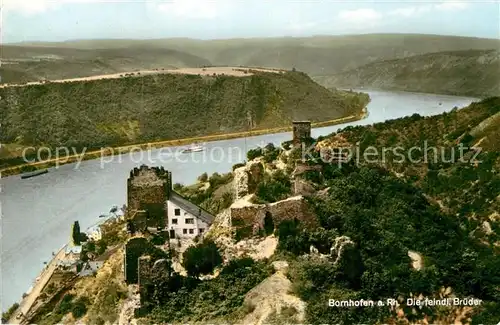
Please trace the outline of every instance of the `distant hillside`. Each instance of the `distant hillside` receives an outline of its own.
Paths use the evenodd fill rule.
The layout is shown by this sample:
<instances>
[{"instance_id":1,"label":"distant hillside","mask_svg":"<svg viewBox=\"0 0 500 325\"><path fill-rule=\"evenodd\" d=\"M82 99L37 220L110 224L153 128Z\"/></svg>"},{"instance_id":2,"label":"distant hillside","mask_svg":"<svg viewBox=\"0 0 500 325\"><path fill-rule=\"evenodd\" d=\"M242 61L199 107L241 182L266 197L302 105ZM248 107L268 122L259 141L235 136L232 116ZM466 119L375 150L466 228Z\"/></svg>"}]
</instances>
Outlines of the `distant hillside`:
<instances>
[{"instance_id":1,"label":"distant hillside","mask_svg":"<svg viewBox=\"0 0 500 325\"><path fill-rule=\"evenodd\" d=\"M398 90L484 97L500 95L500 52L493 50L470 50L466 51L459 51L432 53L400 59L374 62L345 72L329 76L315 77L316 82L328 87L368 87Z\"/></svg>"},{"instance_id":2,"label":"distant hillside","mask_svg":"<svg viewBox=\"0 0 500 325\"><path fill-rule=\"evenodd\" d=\"M82 82L50 83L20 87L0 88L0 119L2 123L0 142L10 149L22 146L76 147L80 150L84 147L98 149L103 146L113 146L231 132L285 126L289 126L294 119L317 121L323 121L358 114L367 103L367 95L357 99L355 94L332 92L318 85L302 72L270 73L259 72L248 77L183 75L179 74L166 74Z\"/></svg>"},{"instance_id":3,"label":"distant hillside","mask_svg":"<svg viewBox=\"0 0 500 325\"><path fill-rule=\"evenodd\" d=\"M19 83L47 79L51 80L72 78L132 71L152 69L161 67L168 68L200 67L210 65L209 60L187 53L170 49L149 48L145 49L138 48L86 50L51 47L34 47L4 46L2 50L2 64L0 71L2 78L2 83Z\"/></svg>"},{"instance_id":4,"label":"distant hillside","mask_svg":"<svg viewBox=\"0 0 500 325\"><path fill-rule=\"evenodd\" d=\"M466 50L473 49L482 50L499 48L500 40L450 36L407 34L369 34L367 35L261 38L216 40L198 40L181 38L149 40L93 40L71 41L59 43L26 43L2 46L4 61L35 58L38 60L42 56L57 58L53 59L43 58L41 62L23 62L16 65L1 65L0 74L7 72L10 79L4 82L25 81L43 78L56 79L110 73L136 69L181 67L197 67L203 65L226 65L259 66L289 69L295 68L314 76L325 76L355 68L374 61L395 59L432 52ZM13 72L26 72L27 76L23 77Z\"/></svg>"}]
</instances>

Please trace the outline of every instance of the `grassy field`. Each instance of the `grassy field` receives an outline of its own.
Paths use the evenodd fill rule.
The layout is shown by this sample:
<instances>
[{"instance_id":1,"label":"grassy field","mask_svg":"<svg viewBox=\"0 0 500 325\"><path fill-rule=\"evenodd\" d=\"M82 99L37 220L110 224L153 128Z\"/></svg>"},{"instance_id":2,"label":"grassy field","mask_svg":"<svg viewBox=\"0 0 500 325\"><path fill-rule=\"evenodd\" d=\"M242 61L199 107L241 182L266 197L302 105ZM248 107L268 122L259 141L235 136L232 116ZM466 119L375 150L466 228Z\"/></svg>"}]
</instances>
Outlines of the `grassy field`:
<instances>
[{"instance_id":1,"label":"grassy field","mask_svg":"<svg viewBox=\"0 0 500 325\"><path fill-rule=\"evenodd\" d=\"M493 50L467 50L424 54L407 58L374 62L346 72L328 76L318 76L313 79L326 87L368 87L397 90L472 96L477 97L486 97L500 95L500 52Z\"/></svg>"}]
</instances>

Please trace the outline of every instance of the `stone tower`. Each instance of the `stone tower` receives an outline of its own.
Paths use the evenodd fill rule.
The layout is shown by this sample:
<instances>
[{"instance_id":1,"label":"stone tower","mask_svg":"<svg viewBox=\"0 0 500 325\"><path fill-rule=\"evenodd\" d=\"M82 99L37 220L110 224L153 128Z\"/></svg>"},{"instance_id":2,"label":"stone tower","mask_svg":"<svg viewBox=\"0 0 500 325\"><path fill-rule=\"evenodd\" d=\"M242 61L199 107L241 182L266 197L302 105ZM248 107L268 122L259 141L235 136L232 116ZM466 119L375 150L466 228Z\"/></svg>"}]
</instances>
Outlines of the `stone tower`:
<instances>
[{"instance_id":1,"label":"stone tower","mask_svg":"<svg viewBox=\"0 0 500 325\"><path fill-rule=\"evenodd\" d=\"M293 124L293 145L296 146L300 146L301 142L308 139L311 138L311 122L309 121L294 121Z\"/></svg>"},{"instance_id":2,"label":"stone tower","mask_svg":"<svg viewBox=\"0 0 500 325\"><path fill-rule=\"evenodd\" d=\"M138 168L134 168L130 173L130 177L127 181L127 207L128 217L131 218L136 215L145 215L147 220L147 226L155 227L159 226L164 228L167 218L167 211L165 207L165 202L170 196L172 189L172 180L171 173L162 167L150 167L143 165Z\"/></svg>"}]
</instances>

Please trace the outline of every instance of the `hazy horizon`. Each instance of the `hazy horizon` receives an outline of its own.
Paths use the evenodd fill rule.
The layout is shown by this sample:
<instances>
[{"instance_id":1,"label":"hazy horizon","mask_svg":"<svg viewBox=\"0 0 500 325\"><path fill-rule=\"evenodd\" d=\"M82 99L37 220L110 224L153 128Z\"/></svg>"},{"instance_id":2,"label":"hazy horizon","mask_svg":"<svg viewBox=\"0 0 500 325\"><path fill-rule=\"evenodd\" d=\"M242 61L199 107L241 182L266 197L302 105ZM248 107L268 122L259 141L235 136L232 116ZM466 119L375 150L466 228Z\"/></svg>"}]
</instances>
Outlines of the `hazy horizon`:
<instances>
[{"instance_id":1,"label":"hazy horizon","mask_svg":"<svg viewBox=\"0 0 500 325\"><path fill-rule=\"evenodd\" d=\"M432 36L452 37L463 38L471 38L497 40L500 41L500 37L496 38L482 37L461 35L443 34L433 34L411 33L395 33L370 33L348 34L315 34L300 36L283 35L279 36L259 37L243 37L221 38L206 38L208 39L189 37L175 37L153 38L92 38L68 39L57 41L49 41L29 40L17 42L4 42L5 45L11 45L29 43L69 43L74 42L97 41L147 41L170 40L210 41L241 40L277 39L290 38L296 39L305 38L337 37L369 36L394 35Z\"/></svg>"},{"instance_id":2,"label":"hazy horizon","mask_svg":"<svg viewBox=\"0 0 500 325\"><path fill-rule=\"evenodd\" d=\"M288 37L335 36L367 34L422 34L500 39L500 3L496 1L459 1L447 0L437 1L363 2L357 1L301 2L282 0L268 2L260 1L250 2L246 0L239 1L217 0L212 1L192 0L149 1L133 0L125 2L104 2L97 0L4 0L2 11L2 36L4 44L27 42L62 42L86 40L115 39L141 40L182 38L206 40Z\"/></svg>"}]
</instances>

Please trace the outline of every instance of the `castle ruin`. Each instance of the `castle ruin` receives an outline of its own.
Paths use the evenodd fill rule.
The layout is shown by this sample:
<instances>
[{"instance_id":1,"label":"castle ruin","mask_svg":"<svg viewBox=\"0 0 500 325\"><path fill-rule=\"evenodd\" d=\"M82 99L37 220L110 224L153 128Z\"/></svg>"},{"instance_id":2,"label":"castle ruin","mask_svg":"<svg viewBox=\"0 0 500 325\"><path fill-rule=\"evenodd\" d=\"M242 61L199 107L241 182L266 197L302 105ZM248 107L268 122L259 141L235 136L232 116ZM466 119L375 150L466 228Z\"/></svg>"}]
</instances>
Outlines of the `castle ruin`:
<instances>
[{"instance_id":1,"label":"castle ruin","mask_svg":"<svg viewBox=\"0 0 500 325\"><path fill-rule=\"evenodd\" d=\"M172 183L172 173L161 167L150 167L143 165L138 168L133 169L127 182L128 207L127 212L127 218L132 221L137 230L141 232L149 228L164 229L168 231L170 238L183 237L188 237L193 238L204 233L212 223L214 216L173 190Z\"/></svg>"},{"instance_id":2,"label":"castle ruin","mask_svg":"<svg viewBox=\"0 0 500 325\"><path fill-rule=\"evenodd\" d=\"M300 146L301 143L311 138L311 122L309 121L293 121L293 145L296 146Z\"/></svg>"}]
</instances>

